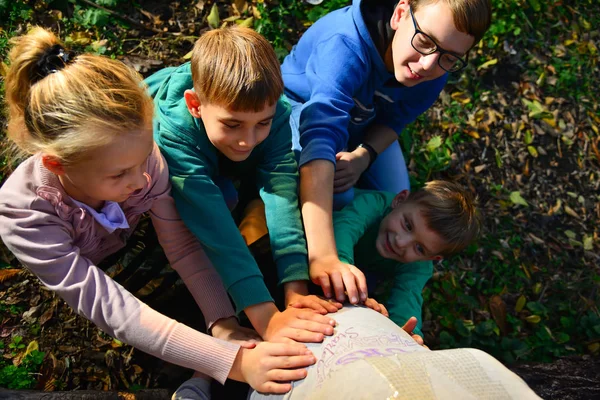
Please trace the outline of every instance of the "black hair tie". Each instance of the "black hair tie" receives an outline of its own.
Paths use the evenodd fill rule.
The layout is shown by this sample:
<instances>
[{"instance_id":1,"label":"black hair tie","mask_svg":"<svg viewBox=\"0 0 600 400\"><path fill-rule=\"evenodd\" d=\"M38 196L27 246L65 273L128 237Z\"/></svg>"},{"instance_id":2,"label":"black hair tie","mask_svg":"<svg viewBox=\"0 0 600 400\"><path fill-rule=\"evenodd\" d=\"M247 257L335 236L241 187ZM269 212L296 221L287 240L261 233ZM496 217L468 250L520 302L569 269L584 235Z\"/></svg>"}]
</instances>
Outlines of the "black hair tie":
<instances>
[{"instance_id":1,"label":"black hair tie","mask_svg":"<svg viewBox=\"0 0 600 400\"><path fill-rule=\"evenodd\" d=\"M57 72L63 68L70 62L72 62L75 56L74 52L68 52L58 43L47 49L36 63L34 74L32 81L33 84L51 74Z\"/></svg>"}]
</instances>

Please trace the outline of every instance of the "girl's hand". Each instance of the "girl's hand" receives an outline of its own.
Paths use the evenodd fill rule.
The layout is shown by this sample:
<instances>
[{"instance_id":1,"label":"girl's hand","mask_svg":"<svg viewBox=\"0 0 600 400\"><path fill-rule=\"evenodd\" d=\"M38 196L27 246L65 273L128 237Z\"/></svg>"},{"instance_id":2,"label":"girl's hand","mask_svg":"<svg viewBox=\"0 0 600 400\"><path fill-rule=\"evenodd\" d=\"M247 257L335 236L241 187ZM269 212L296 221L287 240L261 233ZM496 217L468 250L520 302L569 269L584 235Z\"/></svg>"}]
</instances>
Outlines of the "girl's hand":
<instances>
[{"instance_id":1,"label":"girl's hand","mask_svg":"<svg viewBox=\"0 0 600 400\"><path fill-rule=\"evenodd\" d=\"M383 304L379 303L374 299L372 298L368 298L364 303L366 307L370 308L376 311L389 318L389 314L386 308Z\"/></svg>"},{"instance_id":2,"label":"girl's hand","mask_svg":"<svg viewBox=\"0 0 600 400\"><path fill-rule=\"evenodd\" d=\"M214 323L211 329L211 333L213 337L235 343L247 349L251 349L257 346L255 345L263 340L262 339L255 330L246 328L239 325L238 320L234 317L227 318L221 319Z\"/></svg>"},{"instance_id":3,"label":"girl's hand","mask_svg":"<svg viewBox=\"0 0 600 400\"><path fill-rule=\"evenodd\" d=\"M275 343L263 342L257 344L254 349L241 348L238 353L228 377L235 380L248 383L254 389L263 393L274 393L281 394L289 392L293 386L289 382L306 378L307 372L305 368L315 363L316 359L310 350L300 343Z\"/></svg>"}]
</instances>

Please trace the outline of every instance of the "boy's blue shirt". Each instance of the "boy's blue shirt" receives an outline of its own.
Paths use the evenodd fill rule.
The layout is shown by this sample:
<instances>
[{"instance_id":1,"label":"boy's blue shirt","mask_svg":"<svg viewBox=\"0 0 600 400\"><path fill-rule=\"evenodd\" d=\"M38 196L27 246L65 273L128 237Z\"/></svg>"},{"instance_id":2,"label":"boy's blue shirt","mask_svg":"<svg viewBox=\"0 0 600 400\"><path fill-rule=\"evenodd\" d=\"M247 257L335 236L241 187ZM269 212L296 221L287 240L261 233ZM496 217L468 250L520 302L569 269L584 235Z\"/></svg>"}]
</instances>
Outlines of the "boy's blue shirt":
<instances>
[{"instance_id":1,"label":"boy's blue shirt","mask_svg":"<svg viewBox=\"0 0 600 400\"><path fill-rule=\"evenodd\" d=\"M395 195L390 193L355 189L355 196L352 202L342 209L333 213L333 220L334 232L339 259L343 262L354 265L365 272L371 272L393 279L390 296L385 304L390 314L390 318L401 327L412 315L418 318L417 328L413 332L422 336L421 329L422 323L421 319L423 298L422 293L424 286L433 274L433 265L431 261L422 261L403 264L397 261L385 258L380 255L376 247L376 242L381 222L392 210L391 205Z\"/></svg>"},{"instance_id":2,"label":"boy's blue shirt","mask_svg":"<svg viewBox=\"0 0 600 400\"><path fill-rule=\"evenodd\" d=\"M349 142L355 146L360 143L366 127L372 123L388 126L398 134L411 122L428 109L437 99L447 80L447 73L434 80L421 83L413 87L406 87L398 84L393 73L389 72L371 37L361 11L361 3L371 0L354 0L352 5L332 12L320 19L305 32L298 43L284 61L282 69L286 95L298 102L304 103L300 117L300 144L302 148L299 165L318 159L325 159L335 163L335 154L348 148Z\"/></svg>"},{"instance_id":3,"label":"boy's blue shirt","mask_svg":"<svg viewBox=\"0 0 600 400\"><path fill-rule=\"evenodd\" d=\"M218 175L254 181L264 202L273 255L277 266L280 283L298 280L308 280L307 252L297 198L298 175L296 162L291 147L291 134L289 126L290 105L283 97L279 99L269 136L254 149L247 160L240 162L225 161L209 139L201 119L193 118L187 108L184 98L185 90L193 88L190 63L174 68L166 68L145 79L155 103L154 137L168 164L172 187L172 195L182 219L203 245L208 257L219 273L239 312L249 306L272 300L261 273L234 221L219 188L212 180Z\"/></svg>"}]
</instances>

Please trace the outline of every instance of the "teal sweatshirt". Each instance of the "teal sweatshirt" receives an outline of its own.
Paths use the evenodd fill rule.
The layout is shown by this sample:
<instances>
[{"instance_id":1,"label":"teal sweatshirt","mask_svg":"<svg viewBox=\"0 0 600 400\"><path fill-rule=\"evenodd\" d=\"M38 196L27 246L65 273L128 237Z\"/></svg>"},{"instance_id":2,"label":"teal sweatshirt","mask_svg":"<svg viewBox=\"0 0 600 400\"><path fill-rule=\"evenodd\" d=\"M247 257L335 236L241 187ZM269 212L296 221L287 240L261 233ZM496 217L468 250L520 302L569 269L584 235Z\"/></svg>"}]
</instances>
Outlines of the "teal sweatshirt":
<instances>
[{"instance_id":1,"label":"teal sweatshirt","mask_svg":"<svg viewBox=\"0 0 600 400\"><path fill-rule=\"evenodd\" d=\"M247 159L241 162L218 162L224 157L209 141L202 120L193 118L187 109L184 97L185 90L193 88L190 63L174 68L165 68L145 80L155 103L154 137L168 164L172 187L172 194L182 219L203 245L208 257L220 275L239 312L250 306L272 300L259 268L246 245L232 217L219 188L212 180L218 176L255 181L261 197L264 203L272 250L280 283L298 280L308 280L307 253L297 196L298 184L298 169L291 147L291 134L289 124L290 105L283 96L278 102L276 112L268 138L258 145Z\"/></svg>"},{"instance_id":2,"label":"teal sweatshirt","mask_svg":"<svg viewBox=\"0 0 600 400\"><path fill-rule=\"evenodd\" d=\"M380 225L384 217L392 211L391 205L395 195L390 193L355 189L355 196L353 201L341 210L333 212L334 232L339 259L343 262L354 265L364 272L371 272L388 276L393 279L393 286L388 300L385 304L390 314L390 318L397 324L401 326L412 316L417 317L418 321L417 327L414 332L422 336L421 328L422 324L421 318L423 298L422 293L424 286L433 274L433 265L431 261L423 261L404 264L397 261L382 257L376 249L376 241Z\"/></svg>"}]
</instances>

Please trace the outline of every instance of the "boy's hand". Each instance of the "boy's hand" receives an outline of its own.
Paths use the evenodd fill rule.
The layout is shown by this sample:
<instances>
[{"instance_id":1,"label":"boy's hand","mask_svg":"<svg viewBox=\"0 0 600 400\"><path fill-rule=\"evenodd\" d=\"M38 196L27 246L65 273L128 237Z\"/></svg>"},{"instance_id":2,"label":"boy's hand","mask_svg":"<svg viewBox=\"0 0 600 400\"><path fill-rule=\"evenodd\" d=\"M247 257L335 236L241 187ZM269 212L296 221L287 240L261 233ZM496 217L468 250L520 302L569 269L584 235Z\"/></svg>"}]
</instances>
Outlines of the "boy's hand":
<instances>
[{"instance_id":1,"label":"boy's hand","mask_svg":"<svg viewBox=\"0 0 600 400\"><path fill-rule=\"evenodd\" d=\"M215 322L211 328L211 333L213 337L238 344L244 348L250 349L256 347L256 344L263 340L255 330L246 328L239 325L238 320L234 317L230 317L221 319Z\"/></svg>"},{"instance_id":2,"label":"boy's hand","mask_svg":"<svg viewBox=\"0 0 600 400\"><path fill-rule=\"evenodd\" d=\"M256 345L254 349L241 348L238 353L228 377L235 380L248 383L255 390L265 393L277 393L282 394L291 390L291 382L306 378L307 372L304 368L314 364L316 360L313 354L304 345L297 343L273 343L263 342Z\"/></svg>"},{"instance_id":3,"label":"boy's hand","mask_svg":"<svg viewBox=\"0 0 600 400\"><path fill-rule=\"evenodd\" d=\"M386 308L383 304L379 303L374 299L372 298L368 298L364 303L366 307L370 308L376 311L389 318L389 314Z\"/></svg>"},{"instance_id":4,"label":"boy's hand","mask_svg":"<svg viewBox=\"0 0 600 400\"><path fill-rule=\"evenodd\" d=\"M343 307L341 303L324 299L318 296L308 294L308 286L306 281L292 281L284 284L285 301L286 307L305 308L311 309L323 315L334 312Z\"/></svg>"},{"instance_id":5,"label":"boy's hand","mask_svg":"<svg viewBox=\"0 0 600 400\"><path fill-rule=\"evenodd\" d=\"M423 338L419 335L413 333L413 332L417 325L417 318L413 316L413 317L409 318L409 319L402 328L404 330L414 339L417 343L425 348L430 349L424 343Z\"/></svg>"},{"instance_id":6,"label":"boy's hand","mask_svg":"<svg viewBox=\"0 0 600 400\"><path fill-rule=\"evenodd\" d=\"M344 192L354 186L362 174L369 167L369 154L367 150L363 148L358 148L351 152L340 152L336 154L336 163L334 179L334 193L339 193Z\"/></svg>"},{"instance_id":7,"label":"boy's hand","mask_svg":"<svg viewBox=\"0 0 600 400\"><path fill-rule=\"evenodd\" d=\"M301 310L291 307L282 312L278 312L271 318L263 335L263 340L274 342L289 342L294 341L312 343L319 343L323 341L325 335L329 336L333 334L336 323L333 319L308 310Z\"/></svg>"},{"instance_id":8,"label":"boy's hand","mask_svg":"<svg viewBox=\"0 0 600 400\"><path fill-rule=\"evenodd\" d=\"M310 263L309 274L311 279L315 284L320 285L326 298L332 297L332 285L337 300L342 303L346 298L344 291L344 287L348 295L350 303L356 304L360 301L366 301L368 297L368 293L366 279L362 271L352 265L341 262L336 256L328 259L315 259Z\"/></svg>"}]
</instances>

